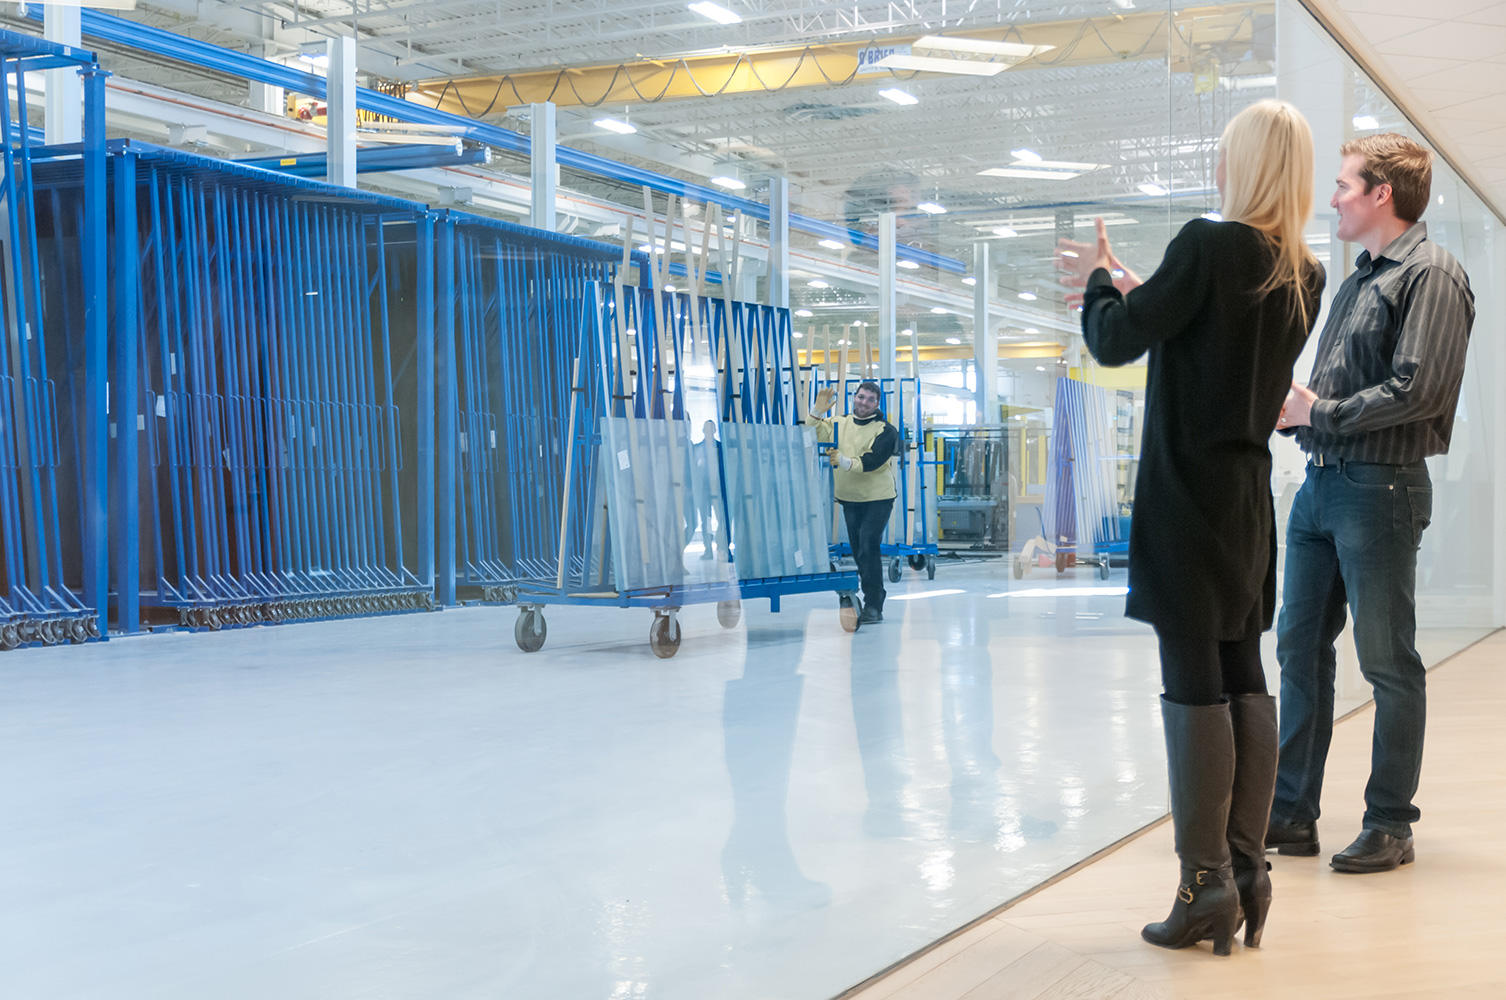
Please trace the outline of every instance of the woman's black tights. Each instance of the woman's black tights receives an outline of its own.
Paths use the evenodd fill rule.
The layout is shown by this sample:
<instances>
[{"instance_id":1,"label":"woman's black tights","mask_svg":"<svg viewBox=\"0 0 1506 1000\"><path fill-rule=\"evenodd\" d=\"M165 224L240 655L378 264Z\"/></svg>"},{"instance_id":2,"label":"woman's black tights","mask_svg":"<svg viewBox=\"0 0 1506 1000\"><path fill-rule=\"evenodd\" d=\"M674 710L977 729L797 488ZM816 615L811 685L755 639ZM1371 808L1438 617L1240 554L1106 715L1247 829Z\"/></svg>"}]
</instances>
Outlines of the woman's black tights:
<instances>
[{"instance_id":1,"label":"woman's black tights","mask_svg":"<svg viewBox=\"0 0 1506 1000\"><path fill-rule=\"evenodd\" d=\"M1219 704L1226 695L1268 694L1260 653L1260 635L1258 631L1245 640L1229 641L1162 633L1158 632L1163 683L1167 699L1178 704L1198 706Z\"/></svg>"}]
</instances>

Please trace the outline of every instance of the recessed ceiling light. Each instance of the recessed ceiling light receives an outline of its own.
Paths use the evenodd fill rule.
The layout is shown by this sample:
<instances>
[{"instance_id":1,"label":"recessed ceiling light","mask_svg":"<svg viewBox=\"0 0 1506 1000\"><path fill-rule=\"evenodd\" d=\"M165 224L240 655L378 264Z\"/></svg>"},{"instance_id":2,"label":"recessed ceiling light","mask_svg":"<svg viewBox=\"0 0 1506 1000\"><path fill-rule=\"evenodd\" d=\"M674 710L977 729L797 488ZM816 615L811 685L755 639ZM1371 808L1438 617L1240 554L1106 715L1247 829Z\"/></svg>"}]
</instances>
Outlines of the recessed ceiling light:
<instances>
[{"instance_id":1,"label":"recessed ceiling light","mask_svg":"<svg viewBox=\"0 0 1506 1000\"><path fill-rule=\"evenodd\" d=\"M908 269L917 269L921 266L914 261L908 260L900 260L895 263L897 267Z\"/></svg>"},{"instance_id":2,"label":"recessed ceiling light","mask_svg":"<svg viewBox=\"0 0 1506 1000\"><path fill-rule=\"evenodd\" d=\"M1371 130L1379 128L1379 122L1374 116L1368 115L1357 115L1352 118L1352 123L1354 128L1360 130Z\"/></svg>"},{"instance_id":3,"label":"recessed ceiling light","mask_svg":"<svg viewBox=\"0 0 1506 1000\"><path fill-rule=\"evenodd\" d=\"M888 88L878 91L879 95L897 104L907 106L919 104L918 98L903 90L896 88Z\"/></svg>"},{"instance_id":4,"label":"recessed ceiling light","mask_svg":"<svg viewBox=\"0 0 1506 1000\"><path fill-rule=\"evenodd\" d=\"M844 244L839 241L832 239L821 239L818 245L833 250L840 250L844 248Z\"/></svg>"},{"instance_id":5,"label":"recessed ceiling light","mask_svg":"<svg viewBox=\"0 0 1506 1000\"><path fill-rule=\"evenodd\" d=\"M1215 222L1222 222L1223 218L1221 214L1216 212L1203 213L1202 218Z\"/></svg>"},{"instance_id":6,"label":"recessed ceiling light","mask_svg":"<svg viewBox=\"0 0 1506 1000\"><path fill-rule=\"evenodd\" d=\"M1038 297L1036 294L1026 291L1017 293L1019 299L1027 301L1036 301Z\"/></svg>"},{"instance_id":7,"label":"recessed ceiling light","mask_svg":"<svg viewBox=\"0 0 1506 1000\"><path fill-rule=\"evenodd\" d=\"M1059 252L1062 257L1071 258L1077 258L1080 256L1077 252L1069 250L1063 250Z\"/></svg>"},{"instance_id":8,"label":"recessed ceiling light","mask_svg":"<svg viewBox=\"0 0 1506 1000\"><path fill-rule=\"evenodd\" d=\"M1043 158L1037 153L1027 148L1012 150L1010 155L1014 156L1017 162L1030 163L1040 163Z\"/></svg>"},{"instance_id":9,"label":"recessed ceiling light","mask_svg":"<svg viewBox=\"0 0 1506 1000\"><path fill-rule=\"evenodd\" d=\"M1047 371L1046 366L1036 366L1036 370L1039 372L1043 372Z\"/></svg>"},{"instance_id":10,"label":"recessed ceiling light","mask_svg":"<svg viewBox=\"0 0 1506 1000\"><path fill-rule=\"evenodd\" d=\"M1028 327L1023 329L1023 333L1033 335L1038 335L1040 332L1038 328Z\"/></svg>"},{"instance_id":11,"label":"recessed ceiling light","mask_svg":"<svg viewBox=\"0 0 1506 1000\"><path fill-rule=\"evenodd\" d=\"M728 176L717 176L710 178L710 182L719 186L733 190L741 190L746 188L746 184L740 180L736 178Z\"/></svg>"},{"instance_id":12,"label":"recessed ceiling light","mask_svg":"<svg viewBox=\"0 0 1506 1000\"><path fill-rule=\"evenodd\" d=\"M927 214L945 214L947 210L944 206L932 201L926 201L919 203L916 207L918 210Z\"/></svg>"},{"instance_id":13,"label":"recessed ceiling light","mask_svg":"<svg viewBox=\"0 0 1506 1000\"><path fill-rule=\"evenodd\" d=\"M971 286L975 286L977 282L976 278L972 276L968 276L961 279L962 283Z\"/></svg>"},{"instance_id":14,"label":"recessed ceiling light","mask_svg":"<svg viewBox=\"0 0 1506 1000\"><path fill-rule=\"evenodd\" d=\"M979 176L986 176L1022 179L1065 180L1073 179L1081 175L1081 171L1035 168L1027 167L1008 167L990 168L979 172Z\"/></svg>"},{"instance_id":15,"label":"recessed ceiling light","mask_svg":"<svg viewBox=\"0 0 1506 1000\"><path fill-rule=\"evenodd\" d=\"M1154 197L1164 196L1169 193L1167 188L1155 183L1143 183L1138 185L1138 189L1147 195Z\"/></svg>"},{"instance_id":16,"label":"recessed ceiling light","mask_svg":"<svg viewBox=\"0 0 1506 1000\"><path fill-rule=\"evenodd\" d=\"M792 334L793 339L803 339L804 335L803 333L795 330Z\"/></svg>"},{"instance_id":17,"label":"recessed ceiling light","mask_svg":"<svg viewBox=\"0 0 1506 1000\"><path fill-rule=\"evenodd\" d=\"M961 341L959 338L953 337L946 338L946 343L953 345L960 345Z\"/></svg>"},{"instance_id":18,"label":"recessed ceiling light","mask_svg":"<svg viewBox=\"0 0 1506 1000\"><path fill-rule=\"evenodd\" d=\"M738 23L742 20L740 15L710 0L698 0L687 5L690 10L722 25Z\"/></svg>"},{"instance_id":19,"label":"recessed ceiling light","mask_svg":"<svg viewBox=\"0 0 1506 1000\"><path fill-rule=\"evenodd\" d=\"M1020 234L1014 229L1006 227L998 227L993 230L994 235L1005 238L1011 238L1016 237Z\"/></svg>"},{"instance_id":20,"label":"recessed ceiling light","mask_svg":"<svg viewBox=\"0 0 1506 1000\"><path fill-rule=\"evenodd\" d=\"M828 283L819 279L807 281L809 287L820 289L827 289L832 286Z\"/></svg>"},{"instance_id":21,"label":"recessed ceiling light","mask_svg":"<svg viewBox=\"0 0 1506 1000\"><path fill-rule=\"evenodd\" d=\"M798 317L805 318L813 317L814 313L810 310L801 308L794 311L794 315Z\"/></svg>"},{"instance_id":22,"label":"recessed ceiling light","mask_svg":"<svg viewBox=\"0 0 1506 1000\"><path fill-rule=\"evenodd\" d=\"M938 315L946 315L948 311L942 307L933 307L931 310L932 313Z\"/></svg>"},{"instance_id":23,"label":"recessed ceiling light","mask_svg":"<svg viewBox=\"0 0 1506 1000\"><path fill-rule=\"evenodd\" d=\"M673 293L673 292L677 291L676 287L672 284L666 284L664 287L664 291Z\"/></svg>"},{"instance_id":24,"label":"recessed ceiling light","mask_svg":"<svg viewBox=\"0 0 1506 1000\"><path fill-rule=\"evenodd\" d=\"M596 127L616 133L624 135L637 133L637 129L628 123L609 118L602 118L597 120L593 123Z\"/></svg>"},{"instance_id":25,"label":"recessed ceiling light","mask_svg":"<svg viewBox=\"0 0 1506 1000\"><path fill-rule=\"evenodd\" d=\"M1002 62L991 62L968 59L941 58L899 53L893 53L872 64L875 68L906 71L929 72L981 76L994 76L1008 69L1010 64Z\"/></svg>"},{"instance_id":26,"label":"recessed ceiling light","mask_svg":"<svg viewBox=\"0 0 1506 1000\"><path fill-rule=\"evenodd\" d=\"M909 336L914 336L915 331L911 328L907 328L900 331L902 335Z\"/></svg>"}]
</instances>

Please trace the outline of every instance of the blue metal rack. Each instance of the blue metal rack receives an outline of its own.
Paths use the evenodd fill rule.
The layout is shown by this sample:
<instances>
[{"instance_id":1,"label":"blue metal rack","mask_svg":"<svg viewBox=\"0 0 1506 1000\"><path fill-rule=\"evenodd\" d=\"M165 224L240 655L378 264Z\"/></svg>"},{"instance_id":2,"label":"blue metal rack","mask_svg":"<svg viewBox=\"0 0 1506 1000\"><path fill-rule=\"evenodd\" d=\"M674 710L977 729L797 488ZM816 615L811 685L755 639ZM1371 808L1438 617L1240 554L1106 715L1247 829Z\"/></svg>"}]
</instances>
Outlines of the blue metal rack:
<instances>
[{"instance_id":1,"label":"blue metal rack","mask_svg":"<svg viewBox=\"0 0 1506 1000\"><path fill-rule=\"evenodd\" d=\"M4 286L4 349L0 351L0 607L0 648L101 638L107 598L105 287L104 74L91 52L9 32L0 32L0 76L5 98L0 104L0 193L7 221L4 233L9 269ZM76 69L83 83L83 140L64 148L40 148L26 118L27 74L50 69ZM69 207L67 240L53 239L44 220L58 208L34 182L40 159L65 154L78 179ZM47 269L56 261L70 269L71 281L61 285L45 280ZM19 97L19 114L13 118L9 94Z\"/></svg>"},{"instance_id":2,"label":"blue metal rack","mask_svg":"<svg viewBox=\"0 0 1506 1000\"><path fill-rule=\"evenodd\" d=\"M432 478L428 450L417 446L432 430L432 314L432 221L422 206L134 142L109 143L113 307L111 317L111 473L119 528L114 563L116 625L128 633L148 619L204 628L432 607ZM47 220L58 246L69 239L69 194L79 179L74 161L55 155L36 172L55 209ZM68 266L57 267L57 288L71 280Z\"/></svg>"}]
</instances>

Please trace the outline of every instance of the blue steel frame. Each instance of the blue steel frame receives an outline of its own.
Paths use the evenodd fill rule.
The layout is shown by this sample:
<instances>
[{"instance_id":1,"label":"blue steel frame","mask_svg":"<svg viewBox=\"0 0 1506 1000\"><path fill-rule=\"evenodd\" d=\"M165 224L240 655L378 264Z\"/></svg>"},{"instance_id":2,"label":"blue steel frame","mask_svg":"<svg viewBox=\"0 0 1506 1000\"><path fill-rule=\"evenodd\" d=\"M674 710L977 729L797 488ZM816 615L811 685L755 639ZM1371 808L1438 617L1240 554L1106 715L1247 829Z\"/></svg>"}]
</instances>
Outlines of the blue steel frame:
<instances>
[{"instance_id":1,"label":"blue steel frame","mask_svg":"<svg viewBox=\"0 0 1506 1000\"><path fill-rule=\"evenodd\" d=\"M459 139L454 147L422 144L404 144L358 149L356 172L361 173L484 164L490 162L491 150L483 145L461 148ZM235 163L302 177L323 178L327 173L327 152L310 154L284 154L238 158Z\"/></svg>"},{"instance_id":2,"label":"blue steel frame","mask_svg":"<svg viewBox=\"0 0 1506 1000\"><path fill-rule=\"evenodd\" d=\"M326 79L321 76L112 15L86 10L82 12L82 34L208 69L277 86L318 98L326 97ZM729 211L741 210L743 214L768 223L768 205L560 145L556 153L558 165L702 203L717 203ZM458 128L464 136L498 148L527 155L531 145L526 135L363 88L357 88L357 106L361 109L412 123L445 125ZM789 228L821 238L842 240L862 249L878 252L880 243L874 235L797 214L789 215ZM901 244L897 249L898 258L952 273L965 274L970 268L964 261ZM41 20L41 12L32 11L30 17Z\"/></svg>"},{"instance_id":3,"label":"blue steel frame","mask_svg":"<svg viewBox=\"0 0 1506 1000\"><path fill-rule=\"evenodd\" d=\"M424 373L433 371L433 223L424 206L134 142L109 143L114 251L111 398L118 400L111 479L118 532L114 547L118 628L139 629L142 605L178 608L181 622L195 626L396 611L433 605L432 456L419 442L433 439L433 391ZM79 181L72 161L53 150L43 172L56 204ZM394 342L392 309L401 300L411 326L409 343ZM136 511L143 505L153 515L148 538ZM400 380L413 399L400 408L395 387ZM416 517L405 523L402 497L410 497ZM141 581L142 552L151 559L149 580ZM66 212L55 212L53 225L64 228ZM404 474L405 454L417 467Z\"/></svg>"},{"instance_id":4,"label":"blue steel frame","mask_svg":"<svg viewBox=\"0 0 1506 1000\"><path fill-rule=\"evenodd\" d=\"M3 321L8 347L0 353L0 406L5 426L0 445L5 473L0 488L0 562L6 579L0 595L0 647L101 638L107 607L108 582L107 449L105 236L104 83L107 76L89 51L0 30L0 81L5 88L0 107L0 149L3 153L3 188L11 270ZM62 246L48 248L76 259L76 284L62 292L74 314L58 323L45 311L44 262L36 215L41 207L34 182L35 164L55 151L35 146L36 132L25 123L26 74L50 69L72 69L80 72L83 94L82 142L59 148L80 174L72 255ZM58 390L48 355L62 364L63 394L72 434L60 431ZM9 93L19 94L19 118L12 120ZM11 370L12 350L19 368Z\"/></svg>"}]
</instances>

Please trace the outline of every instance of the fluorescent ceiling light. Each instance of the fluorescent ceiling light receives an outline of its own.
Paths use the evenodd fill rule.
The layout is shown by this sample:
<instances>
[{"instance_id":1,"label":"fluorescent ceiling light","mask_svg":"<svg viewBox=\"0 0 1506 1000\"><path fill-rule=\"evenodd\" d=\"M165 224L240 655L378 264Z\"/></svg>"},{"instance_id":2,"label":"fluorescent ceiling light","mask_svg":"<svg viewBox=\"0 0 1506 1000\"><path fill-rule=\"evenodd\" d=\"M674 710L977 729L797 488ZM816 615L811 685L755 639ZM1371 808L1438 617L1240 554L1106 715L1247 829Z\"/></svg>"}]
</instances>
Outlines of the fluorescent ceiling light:
<instances>
[{"instance_id":1,"label":"fluorescent ceiling light","mask_svg":"<svg viewBox=\"0 0 1506 1000\"><path fill-rule=\"evenodd\" d=\"M1023 333L1031 335L1039 335L1040 332L1038 328L1028 327L1023 329Z\"/></svg>"},{"instance_id":2,"label":"fluorescent ceiling light","mask_svg":"<svg viewBox=\"0 0 1506 1000\"><path fill-rule=\"evenodd\" d=\"M602 118L597 120L593 123L596 127L623 135L633 134L637 132L636 128L628 123L609 118Z\"/></svg>"},{"instance_id":3,"label":"fluorescent ceiling light","mask_svg":"<svg viewBox=\"0 0 1506 1000\"><path fill-rule=\"evenodd\" d=\"M962 343L960 339L955 337L949 337L945 339L947 344L954 345L959 345Z\"/></svg>"},{"instance_id":4,"label":"fluorescent ceiling light","mask_svg":"<svg viewBox=\"0 0 1506 1000\"><path fill-rule=\"evenodd\" d=\"M938 315L946 315L948 311L942 307L933 307L931 310L932 313Z\"/></svg>"},{"instance_id":5,"label":"fluorescent ceiling light","mask_svg":"<svg viewBox=\"0 0 1506 1000\"><path fill-rule=\"evenodd\" d=\"M1034 293L1025 291L1018 293L1018 298L1025 301L1034 301L1038 299L1038 296Z\"/></svg>"},{"instance_id":6,"label":"fluorescent ceiling light","mask_svg":"<svg viewBox=\"0 0 1506 1000\"><path fill-rule=\"evenodd\" d=\"M1000 168L990 168L979 172L979 176L1004 177L1022 179L1067 180L1080 176L1083 171L1073 171L1035 168L1027 167L1004 167Z\"/></svg>"},{"instance_id":7,"label":"fluorescent ceiling light","mask_svg":"<svg viewBox=\"0 0 1506 1000\"><path fill-rule=\"evenodd\" d=\"M844 248L844 244L839 241L832 239L823 239L819 241L819 245L826 248L834 250L840 250Z\"/></svg>"},{"instance_id":8,"label":"fluorescent ceiling light","mask_svg":"<svg viewBox=\"0 0 1506 1000\"><path fill-rule=\"evenodd\" d=\"M900 331L901 334L907 336L914 336L915 331L911 328L907 328Z\"/></svg>"},{"instance_id":9,"label":"fluorescent ceiling light","mask_svg":"<svg viewBox=\"0 0 1506 1000\"><path fill-rule=\"evenodd\" d=\"M740 180L736 178L728 176L717 176L710 178L710 182L722 187L734 190L741 190L746 188L746 184Z\"/></svg>"},{"instance_id":10,"label":"fluorescent ceiling light","mask_svg":"<svg viewBox=\"0 0 1506 1000\"><path fill-rule=\"evenodd\" d=\"M962 283L971 286L975 286L977 282L976 278L972 276L968 276L961 279Z\"/></svg>"},{"instance_id":11,"label":"fluorescent ceiling light","mask_svg":"<svg viewBox=\"0 0 1506 1000\"><path fill-rule=\"evenodd\" d=\"M936 58L897 53L888 56L871 65L877 68L895 70L981 76L994 76L1009 68L1008 64L996 62L984 62L962 59Z\"/></svg>"},{"instance_id":12,"label":"fluorescent ceiling light","mask_svg":"<svg viewBox=\"0 0 1506 1000\"><path fill-rule=\"evenodd\" d=\"M1046 372L1047 370L1045 366L1036 366L1036 370L1039 372Z\"/></svg>"},{"instance_id":13,"label":"fluorescent ceiling light","mask_svg":"<svg viewBox=\"0 0 1506 1000\"><path fill-rule=\"evenodd\" d=\"M1011 155L1015 157L1016 162L1023 163L1040 163L1043 158L1037 153L1027 148L1012 150Z\"/></svg>"},{"instance_id":14,"label":"fluorescent ceiling light","mask_svg":"<svg viewBox=\"0 0 1506 1000\"><path fill-rule=\"evenodd\" d=\"M1215 222L1222 222L1223 218L1221 214L1216 212L1203 213L1202 218Z\"/></svg>"},{"instance_id":15,"label":"fluorescent ceiling light","mask_svg":"<svg viewBox=\"0 0 1506 1000\"><path fill-rule=\"evenodd\" d=\"M803 339L804 335L803 333L795 330L792 334L793 339Z\"/></svg>"},{"instance_id":16,"label":"fluorescent ceiling light","mask_svg":"<svg viewBox=\"0 0 1506 1000\"><path fill-rule=\"evenodd\" d=\"M828 283L820 279L816 279L807 282L809 287L820 289L827 289L832 286Z\"/></svg>"},{"instance_id":17,"label":"fluorescent ceiling light","mask_svg":"<svg viewBox=\"0 0 1506 1000\"><path fill-rule=\"evenodd\" d=\"M998 227L993 230L994 235L1004 238L1011 238L1016 237L1020 234L1014 229L1006 227Z\"/></svg>"},{"instance_id":18,"label":"fluorescent ceiling light","mask_svg":"<svg viewBox=\"0 0 1506 1000\"><path fill-rule=\"evenodd\" d=\"M896 88L887 88L879 91L879 95L897 104L905 106L915 105L919 103L918 98L903 90Z\"/></svg>"},{"instance_id":19,"label":"fluorescent ceiling light","mask_svg":"<svg viewBox=\"0 0 1506 1000\"><path fill-rule=\"evenodd\" d=\"M917 209L927 214L945 214L947 210L944 206L932 201L924 201L916 205Z\"/></svg>"},{"instance_id":20,"label":"fluorescent ceiling light","mask_svg":"<svg viewBox=\"0 0 1506 1000\"><path fill-rule=\"evenodd\" d=\"M1374 116L1368 115L1355 115L1352 120L1353 128L1361 130L1371 130L1379 128L1379 122Z\"/></svg>"},{"instance_id":21,"label":"fluorescent ceiling light","mask_svg":"<svg viewBox=\"0 0 1506 1000\"><path fill-rule=\"evenodd\" d=\"M798 317L805 318L813 317L813 312L810 310L801 308L794 311L794 315Z\"/></svg>"},{"instance_id":22,"label":"fluorescent ceiling light","mask_svg":"<svg viewBox=\"0 0 1506 1000\"><path fill-rule=\"evenodd\" d=\"M1049 45L1031 45L1022 43L989 41L976 38L926 35L912 43L912 50L938 51L978 56L997 57L1016 61L1031 58L1056 47Z\"/></svg>"},{"instance_id":23,"label":"fluorescent ceiling light","mask_svg":"<svg viewBox=\"0 0 1506 1000\"><path fill-rule=\"evenodd\" d=\"M1168 194L1168 189L1158 184L1152 183L1143 183L1138 185L1138 189L1147 195L1155 197L1164 196Z\"/></svg>"},{"instance_id":24,"label":"fluorescent ceiling light","mask_svg":"<svg viewBox=\"0 0 1506 1000\"><path fill-rule=\"evenodd\" d=\"M709 0L698 0L687 5L689 9L699 15L724 25L738 23L742 20L740 15L720 5Z\"/></svg>"},{"instance_id":25,"label":"fluorescent ceiling light","mask_svg":"<svg viewBox=\"0 0 1506 1000\"><path fill-rule=\"evenodd\" d=\"M677 291L676 287L672 284L664 284L664 291L673 293L673 292Z\"/></svg>"},{"instance_id":26,"label":"fluorescent ceiling light","mask_svg":"<svg viewBox=\"0 0 1506 1000\"><path fill-rule=\"evenodd\" d=\"M921 266L914 261L908 260L899 260L895 263L897 267L908 269L917 269Z\"/></svg>"}]
</instances>

